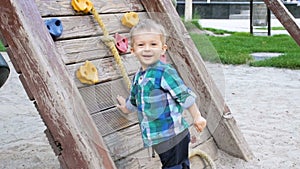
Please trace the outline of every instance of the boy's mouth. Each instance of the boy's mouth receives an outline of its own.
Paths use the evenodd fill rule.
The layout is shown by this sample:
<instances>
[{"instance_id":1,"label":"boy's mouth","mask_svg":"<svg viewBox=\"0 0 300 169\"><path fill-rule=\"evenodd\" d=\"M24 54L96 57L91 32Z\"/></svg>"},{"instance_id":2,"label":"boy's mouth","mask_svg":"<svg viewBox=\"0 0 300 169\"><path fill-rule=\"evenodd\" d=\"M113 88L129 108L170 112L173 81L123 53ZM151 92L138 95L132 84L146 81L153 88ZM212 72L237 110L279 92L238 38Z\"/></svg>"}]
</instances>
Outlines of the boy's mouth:
<instances>
[{"instance_id":1,"label":"boy's mouth","mask_svg":"<svg viewBox=\"0 0 300 169\"><path fill-rule=\"evenodd\" d=\"M143 57L148 58L152 57L152 55L143 55Z\"/></svg>"}]
</instances>

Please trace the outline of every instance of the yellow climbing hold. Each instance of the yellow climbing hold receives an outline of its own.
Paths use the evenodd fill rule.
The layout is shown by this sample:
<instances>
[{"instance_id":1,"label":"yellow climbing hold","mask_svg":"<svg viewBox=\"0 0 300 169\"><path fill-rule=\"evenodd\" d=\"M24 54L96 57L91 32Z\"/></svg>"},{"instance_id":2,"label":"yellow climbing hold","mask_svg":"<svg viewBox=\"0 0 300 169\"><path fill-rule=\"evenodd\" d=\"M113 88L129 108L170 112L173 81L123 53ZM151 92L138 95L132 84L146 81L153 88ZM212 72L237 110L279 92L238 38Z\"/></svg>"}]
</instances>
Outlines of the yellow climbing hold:
<instances>
[{"instance_id":1,"label":"yellow climbing hold","mask_svg":"<svg viewBox=\"0 0 300 169\"><path fill-rule=\"evenodd\" d=\"M88 62L87 60L83 66L79 66L81 67L76 71L76 75L78 79L79 79L81 83L90 84L94 84L98 82L99 82L98 76L98 72L97 69L93 63L89 61Z\"/></svg>"},{"instance_id":2,"label":"yellow climbing hold","mask_svg":"<svg viewBox=\"0 0 300 169\"><path fill-rule=\"evenodd\" d=\"M130 13L125 13L121 20L121 21L123 25L128 27L130 28L136 25L136 23L137 25L139 21L139 17L137 13L135 12L128 12Z\"/></svg>"},{"instance_id":3,"label":"yellow climbing hold","mask_svg":"<svg viewBox=\"0 0 300 169\"><path fill-rule=\"evenodd\" d=\"M72 0L71 3L75 11L80 12L86 13L90 12L93 7L93 5L91 1L89 0Z\"/></svg>"}]
</instances>

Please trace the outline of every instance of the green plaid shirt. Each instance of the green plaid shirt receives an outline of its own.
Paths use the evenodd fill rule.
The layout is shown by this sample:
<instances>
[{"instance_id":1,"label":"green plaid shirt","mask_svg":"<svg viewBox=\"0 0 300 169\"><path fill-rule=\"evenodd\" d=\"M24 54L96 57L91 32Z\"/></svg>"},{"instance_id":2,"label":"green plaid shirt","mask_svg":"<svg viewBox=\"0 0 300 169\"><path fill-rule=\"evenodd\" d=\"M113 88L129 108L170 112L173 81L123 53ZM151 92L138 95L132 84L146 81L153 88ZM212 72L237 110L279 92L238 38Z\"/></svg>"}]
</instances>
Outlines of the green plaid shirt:
<instances>
[{"instance_id":1,"label":"green plaid shirt","mask_svg":"<svg viewBox=\"0 0 300 169\"><path fill-rule=\"evenodd\" d=\"M182 116L183 109L191 106L195 101L196 96L184 83L176 71L171 65L162 63L160 61L149 67L144 71L138 71L134 77L129 98L127 101L126 106L129 110L133 111L135 107L138 113L138 118L145 148L167 140L177 135L188 128L188 124Z\"/></svg>"}]
</instances>

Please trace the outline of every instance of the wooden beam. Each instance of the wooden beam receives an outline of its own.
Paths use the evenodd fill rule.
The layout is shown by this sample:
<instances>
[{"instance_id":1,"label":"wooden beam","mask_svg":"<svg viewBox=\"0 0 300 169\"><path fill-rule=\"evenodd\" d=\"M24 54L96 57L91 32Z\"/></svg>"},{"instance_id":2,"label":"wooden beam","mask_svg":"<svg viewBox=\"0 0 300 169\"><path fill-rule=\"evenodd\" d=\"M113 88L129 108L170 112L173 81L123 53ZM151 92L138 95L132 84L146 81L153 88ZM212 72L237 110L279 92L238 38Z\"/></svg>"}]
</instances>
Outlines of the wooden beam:
<instances>
[{"instance_id":1,"label":"wooden beam","mask_svg":"<svg viewBox=\"0 0 300 169\"><path fill-rule=\"evenodd\" d=\"M61 20L63 28L63 34L55 40L60 41L66 39L72 39L88 37L93 37L101 35L103 35L103 33L100 27L94 17L87 15L83 15L81 16L71 16L55 17L60 20ZM131 28L125 27L127 26L122 25L120 21L124 14L101 14L101 17L105 25L108 32L113 35L113 34L117 33L121 34L122 33L129 33L130 29ZM140 19L148 18L147 13L143 12L139 12L138 14ZM49 17L44 17L43 20L52 19Z\"/></svg>"},{"instance_id":2,"label":"wooden beam","mask_svg":"<svg viewBox=\"0 0 300 169\"><path fill-rule=\"evenodd\" d=\"M294 17L293 16L284 5L281 0L264 0L264 1L267 6L273 13L276 17L281 23L293 38L300 47L300 29L296 22Z\"/></svg>"},{"instance_id":3,"label":"wooden beam","mask_svg":"<svg viewBox=\"0 0 300 169\"><path fill-rule=\"evenodd\" d=\"M227 118L226 114L231 114L230 110L227 106L222 96L207 71L199 53L176 11L171 2L167 0L158 0L155 2L142 0L141 2L151 18L161 23L168 31L169 36L167 42L168 48L168 52L179 73L187 85L195 91L199 98L197 102L201 112L206 118L208 122L207 126L214 138L219 148L230 154L243 159L248 160L252 158L252 153L242 134L237 126L233 117ZM230 143L223 141L229 139Z\"/></svg>"},{"instance_id":4,"label":"wooden beam","mask_svg":"<svg viewBox=\"0 0 300 169\"><path fill-rule=\"evenodd\" d=\"M92 0L92 2L97 11L98 11L103 14L104 13L115 13L132 11L139 12L137 11L142 11L144 10L142 6L138 0ZM71 4L71 0L35 0L37 6L40 13L43 17L46 16L62 16L79 15L83 15L81 14L80 14L75 11L74 10L70 4Z\"/></svg>"},{"instance_id":5,"label":"wooden beam","mask_svg":"<svg viewBox=\"0 0 300 169\"><path fill-rule=\"evenodd\" d=\"M76 86L70 77L49 33L41 17L35 4L34 0L18 1L20 0L2 0L0 8L0 32L8 46L8 52L11 59L17 67L22 76L24 85L30 90L31 95L35 100L39 112L49 131L47 135L53 146L56 147L58 157L62 168L116 168L114 163L111 158L102 138L97 129Z\"/></svg>"}]
</instances>

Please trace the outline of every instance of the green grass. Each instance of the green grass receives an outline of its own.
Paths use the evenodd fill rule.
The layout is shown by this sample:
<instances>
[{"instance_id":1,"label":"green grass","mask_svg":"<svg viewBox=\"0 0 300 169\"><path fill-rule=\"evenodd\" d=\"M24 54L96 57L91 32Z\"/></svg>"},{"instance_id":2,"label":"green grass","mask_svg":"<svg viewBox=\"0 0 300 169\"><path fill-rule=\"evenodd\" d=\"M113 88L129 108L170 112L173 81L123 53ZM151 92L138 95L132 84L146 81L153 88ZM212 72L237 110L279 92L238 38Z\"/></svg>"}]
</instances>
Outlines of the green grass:
<instances>
[{"instance_id":1,"label":"green grass","mask_svg":"<svg viewBox=\"0 0 300 169\"><path fill-rule=\"evenodd\" d=\"M271 30L287 30L283 27L271 27ZM256 28L254 29L261 30L265 30L269 29L266 27L260 27L262 28Z\"/></svg>"},{"instance_id":2,"label":"green grass","mask_svg":"<svg viewBox=\"0 0 300 169\"><path fill-rule=\"evenodd\" d=\"M195 44L204 60L214 62L219 61L225 64L248 64L252 66L256 66L273 67L295 69L300 69L300 48L294 40L288 35L261 36L254 36L249 33L241 33L237 32L232 34L229 36L211 36L195 34L191 33L191 36ZM250 54L256 52L270 52L283 53L283 55L278 57L273 58L260 61L254 61Z\"/></svg>"},{"instance_id":3,"label":"green grass","mask_svg":"<svg viewBox=\"0 0 300 169\"><path fill-rule=\"evenodd\" d=\"M2 52L6 50L4 46L0 40L0 52Z\"/></svg>"},{"instance_id":4,"label":"green grass","mask_svg":"<svg viewBox=\"0 0 300 169\"><path fill-rule=\"evenodd\" d=\"M213 32L214 34L221 35L229 34L233 34L235 32L230 31L217 29L213 28L205 28L205 27L201 29L206 30Z\"/></svg>"}]
</instances>

